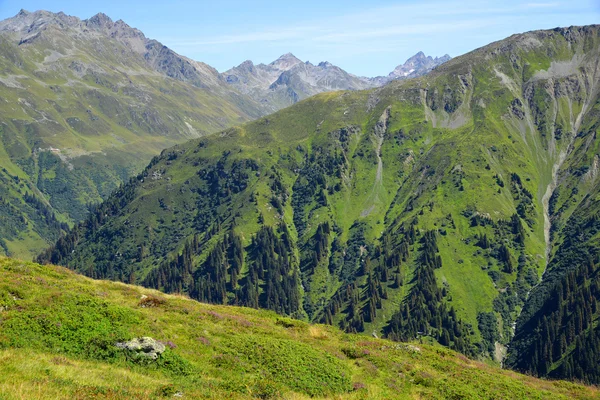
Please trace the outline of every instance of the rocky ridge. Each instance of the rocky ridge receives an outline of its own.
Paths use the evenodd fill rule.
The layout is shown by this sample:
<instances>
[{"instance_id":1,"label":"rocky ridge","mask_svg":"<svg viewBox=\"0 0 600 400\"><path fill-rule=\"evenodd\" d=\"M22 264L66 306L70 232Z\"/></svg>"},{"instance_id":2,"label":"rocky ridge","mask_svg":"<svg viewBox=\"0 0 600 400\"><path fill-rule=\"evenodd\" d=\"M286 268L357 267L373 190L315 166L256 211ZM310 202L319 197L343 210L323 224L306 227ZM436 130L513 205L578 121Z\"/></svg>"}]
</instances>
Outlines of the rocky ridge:
<instances>
[{"instance_id":1,"label":"rocky ridge","mask_svg":"<svg viewBox=\"0 0 600 400\"><path fill-rule=\"evenodd\" d=\"M425 56L423 52L418 52L403 64L399 65L387 76L382 76L371 78L353 75L327 61L321 62L315 65L308 61L303 62L291 53L284 54L276 60L268 64L255 64L249 59L237 66L222 73L224 80L241 92L248 95L269 109L274 111L316 94L329 91L342 90L362 90L382 86L394 80L402 80L422 76L451 58L447 55L437 57Z\"/></svg>"}]
</instances>

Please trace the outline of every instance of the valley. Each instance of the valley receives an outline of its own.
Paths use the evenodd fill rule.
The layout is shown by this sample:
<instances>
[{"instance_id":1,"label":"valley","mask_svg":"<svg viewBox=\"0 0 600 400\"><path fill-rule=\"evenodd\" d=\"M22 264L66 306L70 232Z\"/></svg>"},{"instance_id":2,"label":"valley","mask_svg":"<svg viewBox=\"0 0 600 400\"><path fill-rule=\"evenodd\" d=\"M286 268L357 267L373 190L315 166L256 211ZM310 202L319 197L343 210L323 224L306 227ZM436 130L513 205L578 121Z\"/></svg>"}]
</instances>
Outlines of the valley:
<instances>
[{"instance_id":1,"label":"valley","mask_svg":"<svg viewBox=\"0 0 600 400\"><path fill-rule=\"evenodd\" d=\"M596 184L588 164L595 159L598 92L598 27L590 26L531 32L508 38L449 61L421 78L395 82L373 90L319 94L254 122L170 148L101 205L90 217L38 258L40 262L60 263L92 277L138 283L169 292L183 292L203 302L265 308L296 318L335 325L347 332L364 332L399 340L421 340L442 344L472 357L495 358L502 346L508 347L507 365L535 374L559 373L562 364L577 351L576 341L591 332L597 315L592 301L582 322L543 371L519 357L525 346L547 345L542 339L531 342L529 322L555 281L569 277L566 267L554 267L562 245L578 246L569 239L567 219L581 207L595 207ZM589 265L597 265L595 229L589 235ZM595 267L590 267L588 282L595 286ZM562 318L576 318L572 308ZM597 226L584 219L585 226Z\"/></svg>"},{"instance_id":2,"label":"valley","mask_svg":"<svg viewBox=\"0 0 600 400\"><path fill-rule=\"evenodd\" d=\"M2 185L0 192L0 253L30 259L56 240L74 224L86 218L89 210L143 168L154 156L167 147L222 130L270 113L316 93L342 89L361 89L383 84L352 76L339 68L326 63L319 67L303 63L289 55L267 66L260 64L256 68L271 71L262 79L258 95L247 85L254 75L242 76L242 66L222 74L208 65L182 56L120 20L115 22L102 12L85 20L61 13L20 11L16 16L0 22L0 55L0 92L4 100L0 105L0 161ZM414 73L424 73L437 62L422 55L409 65L417 68Z\"/></svg>"},{"instance_id":3,"label":"valley","mask_svg":"<svg viewBox=\"0 0 600 400\"><path fill-rule=\"evenodd\" d=\"M182 55L125 23L101 13L84 20L59 12L24 10L0 23L0 255L0 337L0 398L154 398L191 396L197 398L597 398L600 381L600 148L600 25L574 26L514 34L457 57L431 57L419 52L385 76L356 76L327 61L314 64L287 53L267 64L247 60L224 72ZM248 45L259 36L227 36L198 45ZM142 341L160 350L140 356L129 351ZM335 42L347 36L324 35Z\"/></svg>"}]
</instances>

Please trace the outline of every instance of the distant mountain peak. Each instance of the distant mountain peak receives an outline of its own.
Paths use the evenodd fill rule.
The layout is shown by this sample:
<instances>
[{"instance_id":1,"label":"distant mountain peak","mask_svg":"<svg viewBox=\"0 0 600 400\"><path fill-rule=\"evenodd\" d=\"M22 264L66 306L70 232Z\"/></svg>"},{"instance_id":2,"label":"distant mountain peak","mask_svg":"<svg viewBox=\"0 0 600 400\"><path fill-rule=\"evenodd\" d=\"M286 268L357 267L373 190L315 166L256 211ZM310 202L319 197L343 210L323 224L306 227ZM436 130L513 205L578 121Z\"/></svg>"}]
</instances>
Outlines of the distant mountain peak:
<instances>
[{"instance_id":1,"label":"distant mountain peak","mask_svg":"<svg viewBox=\"0 0 600 400\"><path fill-rule=\"evenodd\" d=\"M327 61L323 61L318 64L319 67L324 68L329 68L334 66L334 65Z\"/></svg>"},{"instance_id":2,"label":"distant mountain peak","mask_svg":"<svg viewBox=\"0 0 600 400\"><path fill-rule=\"evenodd\" d=\"M67 15L63 12L54 13L46 10L39 10L32 12L22 9L13 17L0 22L0 30L6 31L10 31L26 35L30 35L36 31L39 31L50 25L54 25L64 30L69 29L81 30L83 28L92 29L102 31L112 37L139 37L144 38L143 34L138 30L131 27L122 20L114 22L109 16L104 13L100 12L87 19L82 20L77 17Z\"/></svg>"},{"instance_id":3,"label":"distant mountain peak","mask_svg":"<svg viewBox=\"0 0 600 400\"><path fill-rule=\"evenodd\" d=\"M412 78L423 75L450 58L447 54L441 57L432 58L419 51L387 76L382 76L371 78L354 76L328 61L322 61L315 65L308 61L304 62L289 51L267 65L263 64L254 64L249 60L222 73L222 77L228 84L233 85L242 93L249 94L256 100L262 104L268 104L274 111L302 99L321 92L336 90L353 90L371 88L385 85L393 80Z\"/></svg>"},{"instance_id":4,"label":"distant mountain peak","mask_svg":"<svg viewBox=\"0 0 600 400\"><path fill-rule=\"evenodd\" d=\"M289 52L282 55L277 59L280 60L289 60L287 59L299 60L293 53Z\"/></svg>"},{"instance_id":5,"label":"distant mountain peak","mask_svg":"<svg viewBox=\"0 0 600 400\"><path fill-rule=\"evenodd\" d=\"M88 21L93 22L97 21L110 22L112 23L113 22L111 18L107 15L104 13L100 12L96 14L88 19Z\"/></svg>"},{"instance_id":6,"label":"distant mountain peak","mask_svg":"<svg viewBox=\"0 0 600 400\"><path fill-rule=\"evenodd\" d=\"M422 75L430 71L434 68L452 58L447 54L441 57L435 57L435 59L430 56L426 56L421 50L414 55L407 59L405 63L397 66L387 77L391 79L398 79L414 77Z\"/></svg>"},{"instance_id":7,"label":"distant mountain peak","mask_svg":"<svg viewBox=\"0 0 600 400\"><path fill-rule=\"evenodd\" d=\"M114 24L111 18L106 15L107 14L101 13L97 13L97 14L88 19L83 22L85 22L87 26L101 28L112 28Z\"/></svg>"},{"instance_id":8,"label":"distant mountain peak","mask_svg":"<svg viewBox=\"0 0 600 400\"><path fill-rule=\"evenodd\" d=\"M38 33L50 24L63 25L69 25L75 21L80 21L79 18L66 16L63 12L58 14L43 10L38 10L34 12L30 12L22 8L14 17L0 21L0 31L7 32L12 32L23 35L21 37L30 37Z\"/></svg>"},{"instance_id":9,"label":"distant mountain peak","mask_svg":"<svg viewBox=\"0 0 600 400\"><path fill-rule=\"evenodd\" d=\"M276 60L270 63L269 65L278 69L283 70L287 70L300 63L303 62L290 52L285 54L281 56Z\"/></svg>"}]
</instances>

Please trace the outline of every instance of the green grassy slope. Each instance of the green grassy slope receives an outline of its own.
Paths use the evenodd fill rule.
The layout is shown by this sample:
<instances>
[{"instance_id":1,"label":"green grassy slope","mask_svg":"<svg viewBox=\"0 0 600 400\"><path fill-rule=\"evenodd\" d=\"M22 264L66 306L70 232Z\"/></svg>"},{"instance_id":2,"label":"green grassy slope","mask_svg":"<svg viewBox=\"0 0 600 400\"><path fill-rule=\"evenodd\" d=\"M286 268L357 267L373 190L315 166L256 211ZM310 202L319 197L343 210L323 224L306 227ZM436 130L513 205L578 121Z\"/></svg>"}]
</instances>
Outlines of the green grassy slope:
<instances>
[{"instance_id":1,"label":"green grassy slope","mask_svg":"<svg viewBox=\"0 0 600 400\"><path fill-rule=\"evenodd\" d=\"M71 223L84 219L89 204L100 202L130 176L143 168L151 158L165 148L257 117L261 112L257 105L217 81L209 81L211 70L206 75L206 82L182 80L152 66L136 47L129 46L127 40L146 40L139 31L109 20L105 24L124 31L112 36L102 26L88 25L72 17L44 12L20 15L2 22L0 52L0 165L4 178L15 182L3 186L3 199L15 207L10 213L2 212L2 217L22 219L18 226L1 219L0 225L3 253L30 258L58 237L60 229L42 220L23 200L26 192L36 197L59 221ZM163 68L174 67L182 58L164 47L163 52L172 57L163 59ZM11 21L18 26L21 20L31 24L28 32L5 26ZM201 65L197 63L186 68L199 70Z\"/></svg>"},{"instance_id":2,"label":"green grassy slope","mask_svg":"<svg viewBox=\"0 0 600 400\"><path fill-rule=\"evenodd\" d=\"M4 399L89 398L134 399L172 398L177 394L186 398L236 399L253 398L275 398L298 399L310 398L373 399L461 398L468 399L516 398L525 399L597 399L598 389L560 381L544 381L476 362L441 347L415 343L401 344L360 335L348 335L330 326L316 325L281 317L272 312L204 304L179 296L165 295L156 291L120 283L90 280L61 267L39 265L0 257L0 397ZM113 344L140 336L150 336L166 344L166 350L156 362L143 362L128 357Z\"/></svg>"},{"instance_id":3,"label":"green grassy slope","mask_svg":"<svg viewBox=\"0 0 600 400\"><path fill-rule=\"evenodd\" d=\"M319 95L254 122L165 150L147 169L108 199L92 216L39 259L65 265L92 276L135 282L167 291L184 292L203 301L263 307L297 317L337 325L349 332L364 331L399 339L437 341L475 357L501 359L530 290L537 284L546 266L547 250L551 248L549 198L555 186L563 184L558 173L573 153L581 126L595 133L598 119L590 106L598 102L598 26L590 26L519 34L450 61L427 76L364 92L338 92Z\"/></svg>"}]
</instances>

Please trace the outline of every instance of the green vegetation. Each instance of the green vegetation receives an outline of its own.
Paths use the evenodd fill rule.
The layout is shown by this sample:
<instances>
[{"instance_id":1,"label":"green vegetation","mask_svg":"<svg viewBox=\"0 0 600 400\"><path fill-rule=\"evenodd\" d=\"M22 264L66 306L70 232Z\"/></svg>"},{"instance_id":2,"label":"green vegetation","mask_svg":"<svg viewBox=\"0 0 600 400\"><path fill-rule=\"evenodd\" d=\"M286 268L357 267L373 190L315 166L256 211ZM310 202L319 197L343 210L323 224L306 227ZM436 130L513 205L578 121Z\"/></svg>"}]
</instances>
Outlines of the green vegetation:
<instances>
[{"instance_id":1,"label":"green vegetation","mask_svg":"<svg viewBox=\"0 0 600 400\"><path fill-rule=\"evenodd\" d=\"M325 93L259 120L165 150L145 170L92 211L90 217L39 257L39 261L65 265L92 277L132 282L214 303L267 308L284 315L337 326L347 332L366 332L391 338L444 344L475 358L501 361L517 325L517 339L524 322L538 311L553 275L555 249L575 233L563 229L587 223L589 204L597 199L597 172L598 86L594 79L598 56L598 31L597 26L520 34L449 61L424 78L394 83L373 91ZM553 54L545 67L532 73L528 69L542 53ZM558 364L543 370L515 364L509 356L510 365L542 375L556 368ZM585 206L575 224L567 222L577 205ZM550 266L542 284L538 284L549 260ZM597 232L589 229L589 241L597 240ZM558 184L558 195L550 196Z\"/></svg>"},{"instance_id":2,"label":"green vegetation","mask_svg":"<svg viewBox=\"0 0 600 400\"><path fill-rule=\"evenodd\" d=\"M198 303L182 296L166 295L153 290L107 281L94 281L60 267L44 266L0 257L0 397L4 399L82 398L139 399L173 398L177 393L185 398L234 399L254 398L273 399L338 398L342 399L393 398L464 398L468 399L517 398L525 399L598 398L598 389L560 381L545 381L507 371L468 359L442 347L416 343L399 344L386 340L346 334L330 326L316 325L281 317L270 311ZM165 344L167 350L155 361L129 358L115 343L141 336L151 336Z\"/></svg>"}]
</instances>

